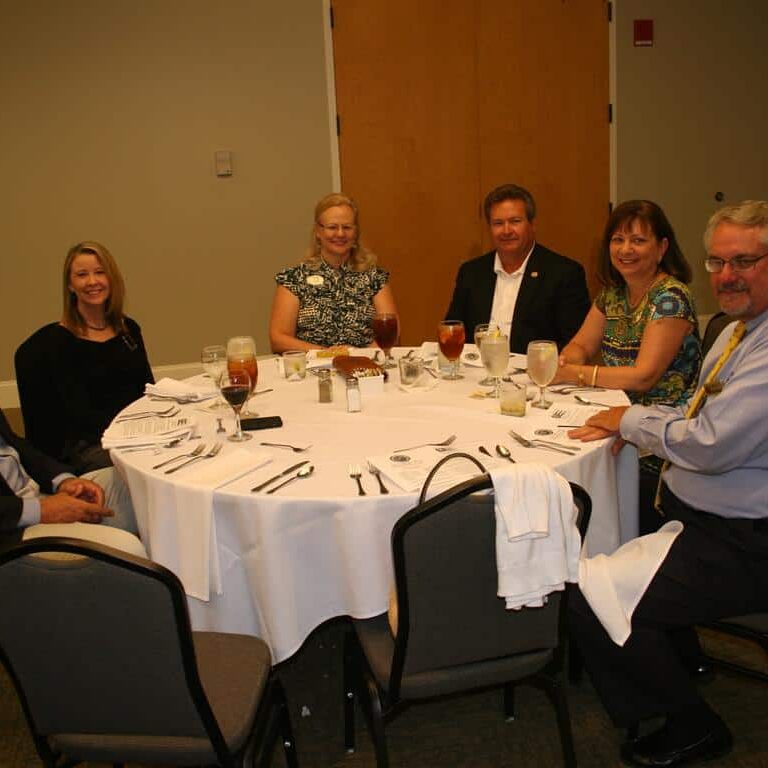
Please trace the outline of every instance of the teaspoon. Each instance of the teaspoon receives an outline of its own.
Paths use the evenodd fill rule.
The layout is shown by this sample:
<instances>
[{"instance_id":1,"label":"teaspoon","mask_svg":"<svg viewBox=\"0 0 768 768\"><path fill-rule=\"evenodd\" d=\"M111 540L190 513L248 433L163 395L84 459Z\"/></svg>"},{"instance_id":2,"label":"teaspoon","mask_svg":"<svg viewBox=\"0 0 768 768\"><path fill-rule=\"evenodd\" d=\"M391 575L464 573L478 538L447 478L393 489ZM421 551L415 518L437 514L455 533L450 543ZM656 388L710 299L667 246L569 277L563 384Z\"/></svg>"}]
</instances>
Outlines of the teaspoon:
<instances>
[{"instance_id":1,"label":"teaspoon","mask_svg":"<svg viewBox=\"0 0 768 768\"><path fill-rule=\"evenodd\" d=\"M578 394L573 394L576 401L582 404L592 406L596 406L606 408L610 408L614 406L599 402L593 401L583 397Z\"/></svg>"},{"instance_id":2,"label":"teaspoon","mask_svg":"<svg viewBox=\"0 0 768 768\"><path fill-rule=\"evenodd\" d=\"M314 472L314 466L310 464L310 465L303 467L293 476L266 492L267 494L271 494L281 488L297 479L309 477Z\"/></svg>"},{"instance_id":3,"label":"teaspoon","mask_svg":"<svg viewBox=\"0 0 768 768\"><path fill-rule=\"evenodd\" d=\"M495 449L497 454L501 457L505 458L512 463L516 463L514 459L511 457L511 453L509 449L504 445L498 444Z\"/></svg>"}]
</instances>

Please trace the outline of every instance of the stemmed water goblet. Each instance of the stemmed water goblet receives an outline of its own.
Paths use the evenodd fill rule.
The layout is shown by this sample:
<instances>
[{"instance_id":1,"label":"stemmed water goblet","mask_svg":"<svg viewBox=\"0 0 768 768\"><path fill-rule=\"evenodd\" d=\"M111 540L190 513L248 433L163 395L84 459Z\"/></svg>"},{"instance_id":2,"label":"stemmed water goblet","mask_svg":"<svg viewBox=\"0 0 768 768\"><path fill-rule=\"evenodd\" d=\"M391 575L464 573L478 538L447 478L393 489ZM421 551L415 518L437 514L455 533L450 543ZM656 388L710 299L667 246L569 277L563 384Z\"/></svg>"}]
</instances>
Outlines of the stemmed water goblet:
<instances>
[{"instance_id":1,"label":"stemmed water goblet","mask_svg":"<svg viewBox=\"0 0 768 768\"><path fill-rule=\"evenodd\" d=\"M474 342L478 349L484 366L485 362L482 358L482 340L487 335L496 335L500 334L500 329L498 325L493 323L483 323L475 326L474 335ZM492 386L496 383L492 376L486 376L477 383L482 386Z\"/></svg>"},{"instance_id":2,"label":"stemmed water goblet","mask_svg":"<svg viewBox=\"0 0 768 768\"><path fill-rule=\"evenodd\" d=\"M397 314L392 313L387 313L377 312L373 318L372 323L374 338L379 347L384 351L385 356L385 360L381 367L389 369L397 367L395 362L391 354L391 350L397 340L399 331Z\"/></svg>"},{"instance_id":3,"label":"stemmed water goblet","mask_svg":"<svg viewBox=\"0 0 768 768\"><path fill-rule=\"evenodd\" d=\"M532 403L532 407L547 409L552 405L552 401L546 399L546 387L555 377L558 364L558 350L555 342L546 340L534 340L527 345L527 371L529 376L535 384L539 386L540 396L536 402Z\"/></svg>"},{"instance_id":4,"label":"stemmed water goblet","mask_svg":"<svg viewBox=\"0 0 768 768\"><path fill-rule=\"evenodd\" d=\"M491 382L495 388L495 397L499 400L501 380L507 369L509 358L509 337L499 333L497 334L487 334L482 338L480 346L481 352L481 358Z\"/></svg>"},{"instance_id":5,"label":"stemmed water goblet","mask_svg":"<svg viewBox=\"0 0 768 768\"><path fill-rule=\"evenodd\" d=\"M465 329L462 321L449 319L443 321L438 324L438 343L440 350L443 355L451 364L451 370L443 376L444 379L451 380L456 380L464 378L459 372L460 357L465 343Z\"/></svg>"},{"instance_id":6,"label":"stemmed water goblet","mask_svg":"<svg viewBox=\"0 0 768 768\"><path fill-rule=\"evenodd\" d=\"M256 347L254 339L249 336L237 336L229 339L226 349L227 363L227 369L230 374L236 371L244 371L248 374L250 381L250 389L249 396L253 394L258 378L258 366L256 356ZM257 414L249 410L246 402L242 414L246 416L256 416Z\"/></svg>"},{"instance_id":7,"label":"stemmed water goblet","mask_svg":"<svg viewBox=\"0 0 768 768\"><path fill-rule=\"evenodd\" d=\"M201 362L205 373L215 384L218 391L221 376L227 368L227 363L226 348L222 345L210 345L203 347L201 354ZM217 410L228 409L228 405L219 396L214 403L210 406L211 410Z\"/></svg>"},{"instance_id":8,"label":"stemmed water goblet","mask_svg":"<svg viewBox=\"0 0 768 768\"><path fill-rule=\"evenodd\" d=\"M231 441L240 442L252 439L252 435L242 432L240 413L251 392L251 382L249 374L244 370L235 370L222 373L220 381L220 387L222 395L233 409L235 417L235 432L226 439Z\"/></svg>"}]
</instances>

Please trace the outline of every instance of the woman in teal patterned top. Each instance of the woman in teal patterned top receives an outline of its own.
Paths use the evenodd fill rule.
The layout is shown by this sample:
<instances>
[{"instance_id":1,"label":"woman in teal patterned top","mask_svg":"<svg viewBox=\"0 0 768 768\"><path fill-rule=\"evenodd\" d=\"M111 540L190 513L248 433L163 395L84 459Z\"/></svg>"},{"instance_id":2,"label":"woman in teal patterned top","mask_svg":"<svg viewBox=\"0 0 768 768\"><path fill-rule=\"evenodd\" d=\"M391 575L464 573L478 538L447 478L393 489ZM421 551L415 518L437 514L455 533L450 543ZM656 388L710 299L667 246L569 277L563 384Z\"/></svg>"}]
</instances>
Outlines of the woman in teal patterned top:
<instances>
[{"instance_id":1,"label":"woman in teal patterned top","mask_svg":"<svg viewBox=\"0 0 768 768\"><path fill-rule=\"evenodd\" d=\"M624 389L633 403L683 405L693 394L701 362L701 348L695 307L688 285L692 276L690 267L682 253L667 217L658 205L645 199L623 202L610 215L602 239L598 275L604 286L578 333L561 352L557 382L571 381L612 389ZM656 456L641 457L640 533L658 528L657 516L651 508L661 462ZM620 440L615 447L615 453L622 447ZM593 364L601 355L603 364Z\"/></svg>"}]
</instances>

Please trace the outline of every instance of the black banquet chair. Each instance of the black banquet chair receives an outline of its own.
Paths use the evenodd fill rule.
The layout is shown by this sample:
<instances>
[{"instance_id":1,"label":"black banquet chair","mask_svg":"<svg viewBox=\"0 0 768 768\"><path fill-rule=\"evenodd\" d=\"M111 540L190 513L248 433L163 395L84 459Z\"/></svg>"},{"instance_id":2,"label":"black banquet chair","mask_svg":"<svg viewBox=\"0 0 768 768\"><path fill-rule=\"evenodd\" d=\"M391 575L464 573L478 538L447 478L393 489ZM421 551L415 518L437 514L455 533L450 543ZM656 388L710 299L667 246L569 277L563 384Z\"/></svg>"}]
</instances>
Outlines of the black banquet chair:
<instances>
[{"instance_id":1,"label":"black banquet chair","mask_svg":"<svg viewBox=\"0 0 768 768\"><path fill-rule=\"evenodd\" d=\"M397 632L394 637L386 613L366 620L353 620L344 645L345 745L348 752L355 749L355 701L359 702L371 733L378 768L386 768L389 764L384 725L411 702L492 686L504 686L504 710L508 721L514 718L514 686L520 682L544 689L555 707L565 765L573 768L576 762L563 676L564 656L562 638L564 593L552 592L545 607L508 611L497 593L494 504L492 490L491 478L483 473L424 502L425 490L418 505L397 521L391 536L398 610ZM591 499L579 485L571 484L580 519L579 528L584 535L591 511ZM468 454L453 454L442 461L461 456L481 465Z\"/></svg>"},{"instance_id":2,"label":"black banquet chair","mask_svg":"<svg viewBox=\"0 0 768 768\"><path fill-rule=\"evenodd\" d=\"M65 432L64 417L65 407L53 383L57 372L52 366L55 359L54 351L57 346L57 323L50 323L37 330L17 347L14 358L16 377L19 399L24 425L25 438L46 455L60 459L64 453Z\"/></svg>"},{"instance_id":3,"label":"black banquet chair","mask_svg":"<svg viewBox=\"0 0 768 768\"><path fill-rule=\"evenodd\" d=\"M270 651L262 641L252 636L191 631L184 592L176 576L163 567L104 546L73 539L48 537L25 541L0 553L0 657L14 684L28 722L38 754L47 768L62 768L86 761L175 765L217 766L268 765L278 735L283 739L287 766L298 766L283 688L271 671Z\"/></svg>"},{"instance_id":4,"label":"black banquet chair","mask_svg":"<svg viewBox=\"0 0 768 768\"><path fill-rule=\"evenodd\" d=\"M738 637L756 644L761 649L768 661L768 613L756 613L735 617L731 617L699 625L715 632ZM768 673L752 666L748 666L707 652L704 656L705 661L713 666L763 681L768 683Z\"/></svg>"}]
</instances>

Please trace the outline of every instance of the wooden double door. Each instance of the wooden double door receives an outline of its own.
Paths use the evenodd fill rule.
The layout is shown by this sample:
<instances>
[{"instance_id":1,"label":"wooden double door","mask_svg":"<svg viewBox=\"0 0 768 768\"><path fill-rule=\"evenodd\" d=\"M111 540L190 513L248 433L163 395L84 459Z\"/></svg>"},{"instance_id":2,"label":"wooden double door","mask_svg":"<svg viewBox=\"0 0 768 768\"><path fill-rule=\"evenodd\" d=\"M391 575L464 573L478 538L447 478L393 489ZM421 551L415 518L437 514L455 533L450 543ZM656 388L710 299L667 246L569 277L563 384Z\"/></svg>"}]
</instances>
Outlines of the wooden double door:
<instances>
[{"instance_id":1,"label":"wooden double door","mask_svg":"<svg viewBox=\"0 0 768 768\"><path fill-rule=\"evenodd\" d=\"M512 181L528 188L537 200L536 235L540 242L583 263L594 290L594 261L609 202L608 45L607 2L598 0L333 0L333 35L342 189L360 204L362 238L390 271L401 318L401 341L408 344L435 337L435 325L447 309L458 264L487 250L490 244L481 209L482 198L494 186Z\"/></svg>"}]
</instances>

